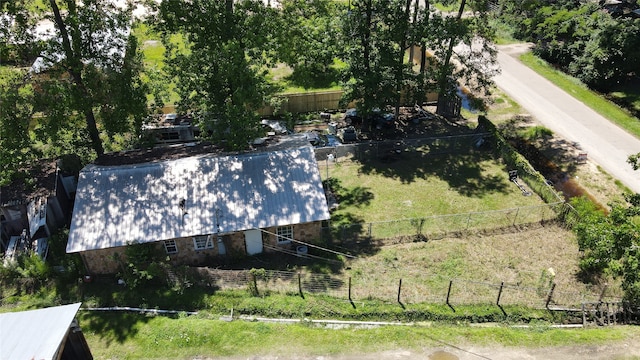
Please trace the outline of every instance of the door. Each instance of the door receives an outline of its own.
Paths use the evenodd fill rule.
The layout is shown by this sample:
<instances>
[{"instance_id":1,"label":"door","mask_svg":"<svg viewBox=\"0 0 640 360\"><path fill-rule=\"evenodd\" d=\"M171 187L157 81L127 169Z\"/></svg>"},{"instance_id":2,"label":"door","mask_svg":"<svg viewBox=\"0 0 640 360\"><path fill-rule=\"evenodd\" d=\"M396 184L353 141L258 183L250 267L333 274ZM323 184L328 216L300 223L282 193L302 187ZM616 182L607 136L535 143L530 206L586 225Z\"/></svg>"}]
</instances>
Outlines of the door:
<instances>
[{"instance_id":1,"label":"door","mask_svg":"<svg viewBox=\"0 0 640 360\"><path fill-rule=\"evenodd\" d=\"M217 243L219 255L226 255L226 249L223 241L223 237L219 235L217 237Z\"/></svg>"},{"instance_id":2,"label":"door","mask_svg":"<svg viewBox=\"0 0 640 360\"><path fill-rule=\"evenodd\" d=\"M262 239L262 235L260 230L255 229L253 230L247 230L243 233L245 233L245 239L246 249L247 255L252 255L262 253L263 249Z\"/></svg>"}]
</instances>

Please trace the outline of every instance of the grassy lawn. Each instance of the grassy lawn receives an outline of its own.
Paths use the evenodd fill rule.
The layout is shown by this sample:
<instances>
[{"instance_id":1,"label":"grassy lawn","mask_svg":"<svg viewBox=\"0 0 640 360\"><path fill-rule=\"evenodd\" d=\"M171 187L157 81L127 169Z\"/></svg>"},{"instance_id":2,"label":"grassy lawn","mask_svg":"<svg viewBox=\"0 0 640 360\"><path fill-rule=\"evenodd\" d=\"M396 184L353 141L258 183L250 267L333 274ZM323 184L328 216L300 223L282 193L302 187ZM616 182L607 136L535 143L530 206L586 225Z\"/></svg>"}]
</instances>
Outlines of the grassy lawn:
<instances>
[{"instance_id":1,"label":"grassy lawn","mask_svg":"<svg viewBox=\"0 0 640 360\"><path fill-rule=\"evenodd\" d=\"M93 355L96 359L182 359L231 357L272 356L279 358L297 358L308 356L362 355L404 349L418 352L450 345L462 347L480 346L485 347L505 347L596 346L612 342L635 341L640 335L636 327L621 327L561 330L541 326L525 329L512 328L503 326L481 328L447 325L431 325L400 327L388 326L369 329L346 328L334 329L313 326L305 323L291 324L278 324L240 321L228 322L194 317L172 318L158 317L146 317L136 314L80 313L80 323Z\"/></svg>"},{"instance_id":2,"label":"grassy lawn","mask_svg":"<svg viewBox=\"0 0 640 360\"><path fill-rule=\"evenodd\" d=\"M384 162L375 159L363 163L352 161L333 163L319 163L321 173L323 177L329 176L334 184L332 188L339 198L339 206L332 216L334 225L361 224L423 218L436 215L457 214L541 205L543 201L537 196L524 196L520 189L508 179L508 173L504 165L489 152L476 152L468 154L444 155L428 155L420 149L411 152L403 153L396 161ZM374 237L392 236L395 234L375 233ZM392 227L391 223L381 227Z\"/></svg>"},{"instance_id":3,"label":"grassy lawn","mask_svg":"<svg viewBox=\"0 0 640 360\"><path fill-rule=\"evenodd\" d=\"M593 109L603 116L635 136L640 138L640 121L631 115L625 110L596 93L590 90L583 84L577 80L553 68L549 64L538 58L531 53L525 53L519 58L522 62L569 94Z\"/></svg>"}]
</instances>

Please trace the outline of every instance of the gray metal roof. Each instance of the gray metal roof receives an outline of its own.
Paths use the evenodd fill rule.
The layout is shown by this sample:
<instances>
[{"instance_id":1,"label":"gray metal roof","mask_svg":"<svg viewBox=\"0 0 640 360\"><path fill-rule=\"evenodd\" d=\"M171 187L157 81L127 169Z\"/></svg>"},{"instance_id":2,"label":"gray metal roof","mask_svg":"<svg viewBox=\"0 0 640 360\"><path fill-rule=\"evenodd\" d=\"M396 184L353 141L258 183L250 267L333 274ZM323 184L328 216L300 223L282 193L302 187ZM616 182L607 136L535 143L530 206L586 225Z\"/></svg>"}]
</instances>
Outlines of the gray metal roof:
<instances>
[{"instance_id":1,"label":"gray metal roof","mask_svg":"<svg viewBox=\"0 0 640 360\"><path fill-rule=\"evenodd\" d=\"M62 344L81 303L67 305L27 311L7 313L0 314L0 359L5 360L56 359Z\"/></svg>"},{"instance_id":2,"label":"gray metal roof","mask_svg":"<svg viewBox=\"0 0 640 360\"><path fill-rule=\"evenodd\" d=\"M268 152L223 156L197 156L162 162L110 167L88 166L80 174L67 247L68 253L122 246L130 242L151 242L198 235L235 232L249 229L296 224L329 219L329 214L326 200L313 150L309 145L299 148ZM184 199L184 210L180 205ZM217 229L216 218L220 222Z\"/></svg>"}]
</instances>

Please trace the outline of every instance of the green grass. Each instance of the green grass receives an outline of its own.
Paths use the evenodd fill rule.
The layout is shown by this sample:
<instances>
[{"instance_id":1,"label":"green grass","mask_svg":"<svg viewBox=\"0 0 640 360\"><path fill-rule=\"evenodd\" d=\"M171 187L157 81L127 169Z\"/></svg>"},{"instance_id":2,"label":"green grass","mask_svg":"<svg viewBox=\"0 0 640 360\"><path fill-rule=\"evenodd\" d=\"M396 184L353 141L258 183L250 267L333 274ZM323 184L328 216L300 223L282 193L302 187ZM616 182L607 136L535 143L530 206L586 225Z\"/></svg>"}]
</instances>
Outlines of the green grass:
<instances>
[{"instance_id":1,"label":"green grass","mask_svg":"<svg viewBox=\"0 0 640 360\"><path fill-rule=\"evenodd\" d=\"M620 327L564 330L548 328L543 325L526 328L512 328L504 326L480 328L453 325L387 326L370 329L347 328L337 329L311 325L306 322L287 324L236 321L230 322L194 317L167 318L163 317L147 317L135 314L88 313L80 312L79 321L94 357L100 359L184 359L222 357L276 356L285 358L342 355L354 356L403 349L418 351L450 345L464 347L473 345L487 347L544 347L570 345L594 346L637 339L640 331L634 327Z\"/></svg>"},{"instance_id":2,"label":"green grass","mask_svg":"<svg viewBox=\"0 0 640 360\"><path fill-rule=\"evenodd\" d=\"M548 64L531 53L525 53L519 58L522 62L578 100L590 107L598 113L637 137L640 137L640 122L627 111L615 104L602 97L602 95L589 90L586 86L577 80L555 69Z\"/></svg>"},{"instance_id":3,"label":"green grass","mask_svg":"<svg viewBox=\"0 0 640 360\"><path fill-rule=\"evenodd\" d=\"M328 173L330 177L338 180L339 191L342 199L335 217L346 217L350 214L367 223L393 220L419 218L435 215L454 214L512 208L543 204L542 200L536 196L525 197L517 187L508 180L507 169L488 152L463 155L438 155L430 156L420 152L416 152L391 163L382 163L373 160L367 163L349 162L330 165ZM326 178L326 169L321 161L320 172Z\"/></svg>"}]
</instances>

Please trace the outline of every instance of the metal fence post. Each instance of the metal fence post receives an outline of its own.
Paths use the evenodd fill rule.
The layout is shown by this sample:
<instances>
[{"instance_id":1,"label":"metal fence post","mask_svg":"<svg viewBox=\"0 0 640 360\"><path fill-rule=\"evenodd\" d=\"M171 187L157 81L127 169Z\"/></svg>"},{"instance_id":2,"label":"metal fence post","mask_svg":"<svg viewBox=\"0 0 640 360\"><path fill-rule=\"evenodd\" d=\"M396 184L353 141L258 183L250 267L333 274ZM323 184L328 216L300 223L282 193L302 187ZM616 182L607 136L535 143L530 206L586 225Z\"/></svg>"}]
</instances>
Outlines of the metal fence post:
<instances>
[{"instance_id":1,"label":"metal fence post","mask_svg":"<svg viewBox=\"0 0 640 360\"><path fill-rule=\"evenodd\" d=\"M520 208L519 206L516 210L516 213L514 217L513 224L511 225L515 226L516 220L519 213Z\"/></svg>"},{"instance_id":2,"label":"metal fence post","mask_svg":"<svg viewBox=\"0 0 640 360\"><path fill-rule=\"evenodd\" d=\"M397 300L398 303L402 304L401 299L401 294L402 282L402 278L400 278L399 281L398 289Z\"/></svg>"}]
</instances>

